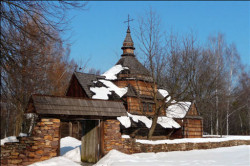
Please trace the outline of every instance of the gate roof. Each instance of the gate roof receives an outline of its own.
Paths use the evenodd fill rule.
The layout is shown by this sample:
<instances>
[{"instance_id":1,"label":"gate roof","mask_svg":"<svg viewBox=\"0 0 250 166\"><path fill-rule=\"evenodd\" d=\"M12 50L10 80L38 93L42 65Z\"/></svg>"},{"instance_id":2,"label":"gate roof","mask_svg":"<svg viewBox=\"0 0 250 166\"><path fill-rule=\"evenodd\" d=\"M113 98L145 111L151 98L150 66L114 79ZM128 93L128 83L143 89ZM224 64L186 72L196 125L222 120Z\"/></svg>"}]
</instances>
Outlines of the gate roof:
<instances>
[{"instance_id":1,"label":"gate roof","mask_svg":"<svg viewBox=\"0 0 250 166\"><path fill-rule=\"evenodd\" d=\"M30 99L26 113L34 113L48 115L79 115L84 116L82 115L91 116L110 116L114 117L121 116L126 116L127 114L126 110L123 104L123 102L111 101L98 100L88 99L79 98L65 97L50 96L44 95L31 95Z\"/></svg>"}]
</instances>

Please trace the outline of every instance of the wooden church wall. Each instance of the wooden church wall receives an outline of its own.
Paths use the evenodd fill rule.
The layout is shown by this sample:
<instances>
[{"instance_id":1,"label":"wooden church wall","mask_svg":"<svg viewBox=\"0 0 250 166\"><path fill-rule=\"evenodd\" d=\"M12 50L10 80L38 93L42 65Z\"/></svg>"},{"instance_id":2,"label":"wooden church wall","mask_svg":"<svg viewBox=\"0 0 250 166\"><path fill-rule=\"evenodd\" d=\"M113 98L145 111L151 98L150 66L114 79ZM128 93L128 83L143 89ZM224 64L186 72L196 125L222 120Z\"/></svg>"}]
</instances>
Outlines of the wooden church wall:
<instances>
[{"instance_id":1,"label":"wooden church wall","mask_svg":"<svg viewBox=\"0 0 250 166\"><path fill-rule=\"evenodd\" d=\"M201 117L200 119L198 112L194 103L193 103L187 114L185 119L183 121L183 133L185 138L201 138L203 135L203 121Z\"/></svg>"},{"instance_id":2,"label":"wooden church wall","mask_svg":"<svg viewBox=\"0 0 250 166\"><path fill-rule=\"evenodd\" d=\"M128 84L132 85L135 89L138 94L138 91L140 95L149 96L153 96L153 84L148 82L141 81L131 80L119 80L114 82L117 86L121 88L129 86L128 85ZM154 87L157 89L157 86Z\"/></svg>"},{"instance_id":3,"label":"wooden church wall","mask_svg":"<svg viewBox=\"0 0 250 166\"><path fill-rule=\"evenodd\" d=\"M188 111L187 116L199 116L199 115L195 106L195 104L192 104L190 110Z\"/></svg>"},{"instance_id":4,"label":"wooden church wall","mask_svg":"<svg viewBox=\"0 0 250 166\"><path fill-rule=\"evenodd\" d=\"M184 137L187 138L201 138L203 134L202 121L202 119L192 119L188 118L190 119L184 119Z\"/></svg>"}]
</instances>

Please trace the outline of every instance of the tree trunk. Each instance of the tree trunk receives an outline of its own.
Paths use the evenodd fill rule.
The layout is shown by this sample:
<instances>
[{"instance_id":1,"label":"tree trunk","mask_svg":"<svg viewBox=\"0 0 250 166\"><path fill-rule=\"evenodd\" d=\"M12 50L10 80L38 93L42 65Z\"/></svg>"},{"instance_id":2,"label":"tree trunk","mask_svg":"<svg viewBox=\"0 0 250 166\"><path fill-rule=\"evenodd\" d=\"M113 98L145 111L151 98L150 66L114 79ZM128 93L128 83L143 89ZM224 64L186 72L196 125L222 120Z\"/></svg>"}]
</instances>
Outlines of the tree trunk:
<instances>
[{"instance_id":1,"label":"tree trunk","mask_svg":"<svg viewBox=\"0 0 250 166\"><path fill-rule=\"evenodd\" d=\"M216 124L215 128L216 126L215 131L217 136L219 133L219 115L218 104L218 100L217 87L216 89Z\"/></svg>"},{"instance_id":2,"label":"tree trunk","mask_svg":"<svg viewBox=\"0 0 250 166\"><path fill-rule=\"evenodd\" d=\"M155 130L157 123L158 117L159 116L155 115L152 120L152 125L150 129L148 134L148 138L146 139L150 140L152 137Z\"/></svg>"},{"instance_id":3,"label":"tree trunk","mask_svg":"<svg viewBox=\"0 0 250 166\"><path fill-rule=\"evenodd\" d=\"M211 110L210 121L210 134L213 135L213 115Z\"/></svg>"}]
</instances>

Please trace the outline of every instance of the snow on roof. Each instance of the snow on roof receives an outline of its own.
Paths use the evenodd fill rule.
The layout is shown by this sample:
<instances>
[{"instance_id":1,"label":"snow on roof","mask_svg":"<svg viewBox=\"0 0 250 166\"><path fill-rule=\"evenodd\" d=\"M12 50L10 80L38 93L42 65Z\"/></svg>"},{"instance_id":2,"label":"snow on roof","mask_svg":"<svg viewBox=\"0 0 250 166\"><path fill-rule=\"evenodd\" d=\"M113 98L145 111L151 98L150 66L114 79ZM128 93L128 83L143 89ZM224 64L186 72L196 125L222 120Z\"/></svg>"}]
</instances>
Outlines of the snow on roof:
<instances>
[{"instance_id":1,"label":"snow on roof","mask_svg":"<svg viewBox=\"0 0 250 166\"><path fill-rule=\"evenodd\" d=\"M114 66L107 71L103 74L101 75L106 77L106 79L110 80L114 80L118 78L115 76L123 70L126 69L128 69L128 67L124 67L121 65L116 65Z\"/></svg>"},{"instance_id":2,"label":"snow on roof","mask_svg":"<svg viewBox=\"0 0 250 166\"><path fill-rule=\"evenodd\" d=\"M100 99L107 100L109 99L108 95L111 95L111 91L113 91L118 95L121 97L125 94L127 93L127 89L128 89L127 87L123 88L120 88L110 81L106 80L97 80L101 82L106 86L108 87L90 87L90 90L96 94L92 96L92 99Z\"/></svg>"},{"instance_id":3,"label":"snow on roof","mask_svg":"<svg viewBox=\"0 0 250 166\"><path fill-rule=\"evenodd\" d=\"M134 115L128 113L127 112L128 116L124 116L118 117L117 118L121 123L124 127L128 128L131 127L131 118L134 122L138 123L140 121L145 124L146 127L149 128L151 127L152 123L152 119L147 118L146 116ZM163 116L159 116L161 117L158 117L157 123L161 125L164 128L180 128L180 125L171 118Z\"/></svg>"},{"instance_id":4,"label":"snow on roof","mask_svg":"<svg viewBox=\"0 0 250 166\"><path fill-rule=\"evenodd\" d=\"M166 113L167 117L174 118L183 118L187 115L186 114L188 111L191 105L191 102L179 102L175 104L168 107L166 111Z\"/></svg>"},{"instance_id":5,"label":"snow on roof","mask_svg":"<svg viewBox=\"0 0 250 166\"><path fill-rule=\"evenodd\" d=\"M146 116L133 115L129 113L128 112L128 116L131 117L134 122L138 123L139 121L143 122L146 126L148 128L150 128L152 124L152 120L147 118Z\"/></svg>"},{"instance_id":6,"label":"snow on roof","mask_svg":"<svg viewBox=\"0 0 250 166\"><path fill-rule=\"evenodd\" d=\"M108 95L112 94L111 93L108 88L104 87L90 87L90 90L96 94L92 96L92 99L100 99L107 100L109 99Z\"/></svg>"},{"instance_id":7,"label":"snow on roof","mask_svg":"<svg viewBox=\"0 0 250 166\"><path fill-rule=\"evenodd\" d=\"M157 123L161 125L162 127L167 128L180 128L181 126L175 121L171 118L167 117L158 117Z\"/></svg>"},{"instance_id":8,"label":"snow on roof","mask_svg":"<svg viewBox=\"0 0 250 166\"><path fill-rule=\"evenodd\" d=\"M123 88L120 88L110 81L106 80L98 80L100 81L107 86L110 91L113 91L121 97L125 94L127 93L127 89L129 89L127 87Z\"/></svg>"},{"instance_id":9,"label":"snow on roof","mask_svg":"<svg viewBox=\"0 0 250 166\"><path fill-rule=\"evenodd\" d=\"M172 105L171 105L167 108L166 113L167 117L172 118L183 118L185 117L187 112L188 112L190 105L191 107L191 102L177 102L174 100L173 99L172 103L177 103ZM161 94L164 98L165 97L170 94L165 90L163 89L158 89L158 90ZM169 96L166 100L167 103L171 98Z\"/></svg>"},{"instance_id":10,"label":"snow on roof","mask_svg":"<svg viewBox=\"0 0 250 166\"><path fill-rule=\"evenodd\" d=\"M158 89L158 91L164 98L168 95L170 94L165 90L163 89ZM171 98L170 95L166 100L167 103Z\"/></svg>"},{"instance_id":11,"label":"snow on roof","mask_svg":"<svg viewBox=\"0 0 250 166\"><path fill-rule=\"evenodd\" d=\"M131 127L131 122L129 117L127 116L120 116L122 117L117 117L117 118L124 127L127 128Z\"/></svg>"}]
</instances>

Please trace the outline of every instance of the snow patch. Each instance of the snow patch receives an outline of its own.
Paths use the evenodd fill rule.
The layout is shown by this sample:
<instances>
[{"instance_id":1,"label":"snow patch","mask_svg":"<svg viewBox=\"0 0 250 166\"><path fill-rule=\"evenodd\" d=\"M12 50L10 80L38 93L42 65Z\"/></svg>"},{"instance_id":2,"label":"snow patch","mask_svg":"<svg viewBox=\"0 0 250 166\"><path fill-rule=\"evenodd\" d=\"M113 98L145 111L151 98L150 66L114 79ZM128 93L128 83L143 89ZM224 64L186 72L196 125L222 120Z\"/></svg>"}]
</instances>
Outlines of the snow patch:
<instances>
[{"instance_id":1,"label":"snow patch","mask_svg":"<svg viewBox=\"0 0 250 166\"><path fill-rule=\"evenodd\" d=\"M146 116L134 115L128 113L127 112L128 116L124 116L118 117L117 118L121 123L124 127L128 128L131 127L131 119L130 119L131 117L133 121L137 123L140 121L145 124L146 127L149 128L152 126L152 119L147 118ZM180 128L180 125L171 118L163 116L159 116L157 122L159 124L164 128Z\"/></svg>"},{"instance_id":2,"label":"snow patch","mask_svg":"<svg viewBox=\"0 0 250 166\"><path fill-rule=\"evenodd\" d=\"M138 123L139 121L143 122L146 126L148 128L150 128L152 124L152 120L147 118L146 116L133 115L129 113L127 113L129 117L131 117L133 121Z\"/></svg>"},{"instance_id":3,"label":"snow patch","mask_svg":"<svg viewBox=\"0 0 250 166\"><path fill-rule=\"evenodd\" d=\"M166 116L170 118L184 118L189 109L191 105L191 102L177 102L174 100L173 99L172 103L176 103L176 104L171 105L167 108L166 112ZM158 92L164 97L168 96L169 94L166 90L162 89L158 89ZM166 100L167 103L171 98L172 97L168 97Z\"/></svg>"},{"instance_id":4,"label":"snow patch","mask_svg":"<svg viewBox=\"0 0 250 166\"><path fill-rule=\"evenodd\" d=\"M186 115L191 105L191 102L179 102L173 105L171 105L167 108L166 113L167 117L174 118L184 118Z\"/></svg>"},{"instance_id":5,"label":"snow patch","mask_svg":"<svg viewBox=\"0 0 250 166\"><path fill-rule=\"evenodd\" d=\"M67 136L69 137L65 137L60 140L60 154L61 156L74 149L81 146L81 141L75 138L71 137Z\"/></svg>"},{"instance_id":6,"label":"snow patch","mask_svg":"<svg viewBox=\"0 0 250 166\"><path fill-rule=\"evenodd\" d=\"M111 91L113 91L118 95L121 97L125 94L127 93L127 87L123 88L120 88L110 81L106 80L98 80L103 83L106 87L90 87L90 90L96 94L91 97L94 99L100 99L107 100L109 99L108 95L111 95Z\"/></svg>"},{"instance_id":7,"label":"snow patch","mask_svg":"<svg viewBox=\"0 0 250 166\"><path fill-rule=\"evenodd\" d=\"M61 157L61 156L59 157L55 157L48 160L43 161L34 163L29 166L80 166L80 164L78 164L71 160L65 157Z\"/></svg>"},{"instance_id":8,"label":"snow patch","mask_svg":"<svg viewBox=\"0 0 250 166\"><path fill-rule=\"evenodd\" d=\"M158 117L157 123L161 125L162 127L167 128L180 128L181 126L175 121L171 118L167 117Z\"/></svg>"},{"instance_id":9,"label":"snow patch","mask_svg":"<svg viewBox=\"0 0 250 166\"><path fill-rule=\"evenodd\" d=\"M117 117L117 121L118 119L122 125L126 128L132 127L131 126L131 122L129 117L125 116L120 116L122 117Z\"/></svg>"},{"instance_id":10,"label":"snow patch","mask_svg":"<svg viewBox=\"0 0 250 166\"><path fill-rule=\"evenodd\" d=\"M125 87L126 88L120 88L110 81L104 80L98 80L108 87L109 91L113 91L121 97L125 94L127 93L127 89L129 88Z\"/></svg>"},{"instance_id":11,"label":"snow patch","mask_svg":"<svg viewBox=\"0 0 250 166\"><path fill-rule=\"evenodd\" d=\"M202 165L210 166L217 165L224 165L228 166L243 165L245 166L250 165L249 155L250 145L242 145L244 146L239 146L219 148L213 149L202 150L180 151L169 152L151 153L138 153L129 155L120 152L116 150L112 150L105 156L96 164L93 166L150 166L154 165L163 166L180 166L187 165L185 166Z\"/></svg>"},{"instance_id":12,"label":"snow patch","mask_svg":"<svg viewBox=\"0 0 250 166\"><path fill-rule=\"evenodd\" d=\"M158 91L164 98L169 95L169 94L166 90L162 89L158 89ZM166 97L166 102L167 102L171 99L170 95L167 99Z\"/></svg>"},{"instance_id":13,"label":"snow patch","mask_svg":"<svg viewBox=\"0 0 250 166\"><path fill-rule=\"evenodd\" d=\"M128 135L122 135L122 139L123 138L127 139L131 137Z\"/></svg>"},{"instance_id":14,"label":"snow patch","mask_svg":"<svg viewBox=\"0 0 250 166\"><path fill-rule=\"evenodd\" d=\"M27 134L25 133L21 133L20 132L19 137L27 137Z\"/></svg>"},{"instance_id":15,"label":"snow patch","mask_svg":"<svg viewBox=\"0 0 250 166\"><path fill-rule=\"evenodd\" d=\"M80 147L78 147L74 149L65 153L63 156L73 161L77 162L81 162L81 152Z\"/></svg>"},{"instance_id":16,"label":"snow patch","mask_svg":"<svg viewBox=\"0 0 250 166\"><path fill-rule=\"evenodd\" d=\"M117 76L115 76L123 70L126 69L128 69L128 67L124 67L121 65L116 65L114 66L107 71L103 74L101 75L103 76L107 77L105 78L109 80L113 80L117 79Z\"/></svg>"},{"instance_id":17,"label":"snow patch","mask_svg":"<svg viewBox=\"0 0 250 166\"><path fill-rule=\"evenodd\" d=\"M8 137L7 137L3 139L1 139L1 145L3 145L8 142L19 142L19 140L15 137L17 136L10 136Z\"/></svg>"},{"instance_id":18,"label":"snow patch","mask_svg":"<svg viewBox=\"0 0 250 166\"><path fill-rule=\"evenodd\" d=\"M221 138L186 138L178 139L168 140L170 139L162 140L142 140L138 139L135 141L144 144L154 144L152 145L161 144L169 144L186 143L198 143L215 142L220 142L232 140L250 140L250 136L224 136Z\"/></svg>"},{"instance_id":19,"label":"snow patch","mask_svg":"<svg viewBox=\"0 0 250 166\"><path fill-rule=\"evenodd\" d=\"M90 87L90 90L96 94L92 96L92 99L100 99L107 100L109 99L108 95L112 94L111 93L108 88L104 87Z\"/></svg>"}]
</instances>

